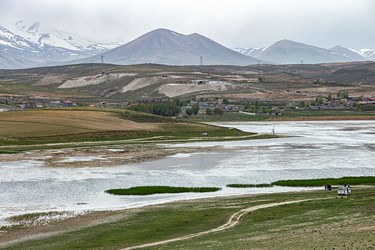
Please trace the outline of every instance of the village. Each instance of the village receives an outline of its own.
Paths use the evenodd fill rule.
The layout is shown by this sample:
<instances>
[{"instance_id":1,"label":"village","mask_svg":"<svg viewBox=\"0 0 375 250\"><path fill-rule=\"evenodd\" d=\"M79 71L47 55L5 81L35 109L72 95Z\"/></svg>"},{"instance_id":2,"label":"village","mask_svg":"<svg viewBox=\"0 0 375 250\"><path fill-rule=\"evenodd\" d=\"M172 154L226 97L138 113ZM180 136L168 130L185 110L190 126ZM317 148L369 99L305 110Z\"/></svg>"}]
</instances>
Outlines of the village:
<instances>
[{"instance_id":1,"label":"village","mask_svg":"<svg viewBox=\"0 0 375 250\"><path fill-rule=\"evenodd\" d=\"M77 107L105 108L118 109L132 109L138 105L146 103L151 104L172 104L179 107L178 116L202 114L200 115L221 115L225 112L238 112L242 114L255 116L260 115L280 115L285 111L297 110L301 111L306 110L316 111L321 110L375 111L375 96L369 96L352 97L345 93L337 93L336 95L318 96L312 100L278 101L248 100L244 98L240 100L217 97L203 98L196 99L195 97L189 99L169 98L168 97L134 101L122 100L109 100L101 101L65 99L65 100L42 97L14 95L16 96L0 96L0 112L11 111L17 111L39 109L49 109Z\"/></svg>"}]
</instances>

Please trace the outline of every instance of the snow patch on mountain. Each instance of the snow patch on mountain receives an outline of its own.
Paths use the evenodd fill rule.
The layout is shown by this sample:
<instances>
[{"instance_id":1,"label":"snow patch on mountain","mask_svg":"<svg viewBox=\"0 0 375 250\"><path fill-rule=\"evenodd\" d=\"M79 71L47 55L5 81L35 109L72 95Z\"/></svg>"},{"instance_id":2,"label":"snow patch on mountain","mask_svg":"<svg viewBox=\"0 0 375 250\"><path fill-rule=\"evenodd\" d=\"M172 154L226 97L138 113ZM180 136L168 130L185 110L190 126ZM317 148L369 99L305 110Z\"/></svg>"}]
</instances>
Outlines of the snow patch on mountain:
<instances>
[{"instance_id":1,"label":"snow patch on mountain","mask_svg":"<svg viewBox=\"0 0 375 250\"><path fill-rule=\"evenodd\" d=\"M57 29L51 26L42 24L39 22L34 22L26 21L22 20L15 23L9 27L7 27L12 33L20 36L35 44L37 44L43 47L55 47L62 48L70 50L83 51L90 51L101 50L105 51L114 47L118 46L118 44L102 43L95 42L85 37L68 32Z\"/></svg>"},{"instance_id":2,"label":"snow patch on mountain","mask_svg":"<svg viewBox=\"0 0 375 250\"><path fill-rule=\"evenodd\" d=\"M257 58L266 48L246 48L236 47L238 48L234 48L233 50L244 55L253 57Z\"/></svg>"},{"instance_id":3,"label":"snow patch on mountain","mask_svg":"<svg viewBox=\"0 0 375 250\"><path fill-rule=\"evenodd\" d=\"M358 52L363 56L370 60L371 60L375 61L375 49L360 49Z\"/></svg>"}]
</instances>

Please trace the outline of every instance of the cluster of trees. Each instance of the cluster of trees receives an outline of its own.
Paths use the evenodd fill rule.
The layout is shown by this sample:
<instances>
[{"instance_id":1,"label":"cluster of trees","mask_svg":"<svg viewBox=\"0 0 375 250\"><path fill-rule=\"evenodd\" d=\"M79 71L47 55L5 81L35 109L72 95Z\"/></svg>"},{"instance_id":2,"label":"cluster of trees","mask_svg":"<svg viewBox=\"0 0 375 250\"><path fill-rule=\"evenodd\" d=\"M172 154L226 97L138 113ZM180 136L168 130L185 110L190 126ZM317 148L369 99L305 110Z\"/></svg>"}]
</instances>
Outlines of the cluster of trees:
<instances>
[{"instance_id":1,"label":"cluster of trees","mask_svg":"<svg viewBox=\"0 0 375 250\"><path fill-rule=\"evenodd\" d=\"M253 102L255 103L246 103L243 110L255 113L257 112L268 113L275 111L273 112L279 112L279 110L273 110L271 106L261 106L258 101Z\"/></svg>"},{"instance_id":2,"label":"cluster of trees","mask_svg":"<svg viewBox=\"0 0 375 250\"><path fill-rule=\"evenodd\" d=\"M194 115L198 114L199 110L199 105L195 103L194 103L191 108L186 109L186 114L190 116L190 115Z\"/></svg>"},{"instance_id":3,"label":"cluster of trees","mask_svg":"<svg viewBox=\"0 0 375 250\"><path fill-rule=\"evenodd\" d=\"M178 104L180 103L172 102L154 103L148 102L144 102L146 103L140 103L131 107L130 109L136 111L154 114L156 115L167 116L174 116L178 115L181 111L181 109L179 105Z\"/></svg>"},{"instance_id":4,"label":"cluster of trees","mask_svg":"<svg viewBox=\"0 0 375 250\"><path fill-rule=\"evenodd\" d=\"M308 106L309 105L316 105L320 106L324 104L324 99L328 100L326 101L331 101L335 99L337 100L342 99L347 99L349 96L349 94L345 92L338 92L336 95L336 99L334 96L333 98L331 94L328 94L326 98L324 97L317 97L316 96L315 101L311 101L310 103L303 101L300 102L298 106L301 108L304 108Z\"/></svg>"},{"instance_id":5,"label":"cluster of trees","mask_svg":"<svg viewBox=\"0 0 375 250\"><path fill-rule=\"evenodd\" d=\"M206 109L206 115L223 115L223 113L224 113L222 109L215 107L213 110L209 108ZM186 114L190 116L190 115L194 115L198 114L199 110L199 105L197 104L193 104L191 108L186 109Z\"/></svg>"},{"instance_id":6,"label":"cluster of trees","mask_svg":"<svg viewBox=\"0 0 375 250\"><path fill-rule=\"evenodd\" d=\"M224 111L222 109L215 107L217 108L215 108L212 110L209 108L206 109L206 114L209 115L223 115Z\"/></svg>"}]
</instances>

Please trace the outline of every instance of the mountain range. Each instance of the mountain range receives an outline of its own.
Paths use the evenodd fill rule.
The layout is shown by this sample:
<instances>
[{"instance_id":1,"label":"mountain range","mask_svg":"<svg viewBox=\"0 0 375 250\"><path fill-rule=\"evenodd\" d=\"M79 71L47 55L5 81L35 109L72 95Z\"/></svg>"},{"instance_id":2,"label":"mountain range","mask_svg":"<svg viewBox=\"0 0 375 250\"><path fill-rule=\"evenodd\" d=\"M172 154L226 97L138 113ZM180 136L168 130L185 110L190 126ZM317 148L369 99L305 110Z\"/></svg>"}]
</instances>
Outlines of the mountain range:
<instances>
[{"instance_id":1,"label":"mountain range","mask_svg":"<svg viewBox=\"0 0 375 250\"><path fill-rule=\"evenodd\" d=\"M309 64L326 63L343 62L366 61L375 61L375 49L366 49L356 50L340 46L336 46L329 49L320 48L315 46L309 45L288 40L281 40L266 48L243 48L239 47L232 49L242 54L262 60L269 61L279 64L295 64L304 63Z\"/></svg>"},{"instance_id":2,"label":"mountain range","mask_svg":"<svg viewBox=\"0 0 375 250\"><path fill-rule=\"evenodd\" d=\"M125 44L120 42L107 43L99 42L37 22L20 21L6 26L0 26L0 68L22 68L82 63L101 62L103 57L105 63L127 65L148 63L174 65L197 65L201 64L208 65L249 65L258 63L281 64L298 64L303 63L308 64L375 60L375 49L369 49L355 50L339 46L326 49L289 40L281 40L266 48L240 48L230 49L206 37L196 33L186 35L165 29L158 29L147 33Z\"/></svg>"},{"instance_id":3,"label":"mountain range","mask_svg":"<svg viewBox=\"0 0 375 250\"><path fill-rule=\"evenodd\" d=\"M58 64L63 64L69 61L85 58L104 52L120 45L116 43L104 43L96 42L78 35L63 31L47 25L43 25L39 22L19 21L6 27L0 25L0 64L2 68L19 68L41 66L46 66ZM3 57L10 59L6 61Z\"/></svg>"}]
</instances>

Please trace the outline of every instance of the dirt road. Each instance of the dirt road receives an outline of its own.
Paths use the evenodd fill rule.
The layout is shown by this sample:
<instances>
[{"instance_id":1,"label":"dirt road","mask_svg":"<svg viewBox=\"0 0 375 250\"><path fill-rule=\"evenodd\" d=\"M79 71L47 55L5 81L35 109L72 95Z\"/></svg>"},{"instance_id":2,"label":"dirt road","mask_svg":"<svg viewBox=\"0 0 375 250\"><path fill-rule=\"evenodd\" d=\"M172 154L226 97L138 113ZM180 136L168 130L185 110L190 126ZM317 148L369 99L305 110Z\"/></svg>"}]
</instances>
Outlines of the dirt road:
<instances>
[{"instance_id":1,"label":"dirt road","mask_svg":"<svg viewBox=\"0 0 375 250\"><path fill-rule=\"evenodd\" d=\"M264 204L246 208L239 211L233 214L226 223L218 227L209 230L183 236L166 240L134 246L128 247L120 250L127 250L138 249L147 247L151 247L161 245L178 241L185 240L200 236L209 234L211 233L223 231L232 227L233 227L238 224L240 219L247 213L261 209L284 205L304 202L312 200L313 199L306 199L302 200L298 200L275 203L272 203Z\"/></svg>"}]
</instances>

